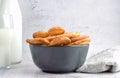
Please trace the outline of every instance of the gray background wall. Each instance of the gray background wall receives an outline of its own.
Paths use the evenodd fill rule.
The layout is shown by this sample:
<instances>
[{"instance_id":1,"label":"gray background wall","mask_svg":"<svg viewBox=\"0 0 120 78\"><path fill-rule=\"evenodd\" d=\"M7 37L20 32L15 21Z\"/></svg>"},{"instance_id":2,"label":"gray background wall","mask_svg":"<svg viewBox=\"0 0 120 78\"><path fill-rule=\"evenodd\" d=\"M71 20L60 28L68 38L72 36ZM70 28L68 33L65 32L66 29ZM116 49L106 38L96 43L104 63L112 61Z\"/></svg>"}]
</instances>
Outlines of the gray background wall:
<instances>
[{"instance_id":1,"label":"gray background wall","mask_svg":"<svg viewBox=\"0 0 120 78\"><path fill-rule=\"evenodd\" d=\"M31 58L29 49L28 44L25 43L26 38L31 38L31 34L36 31L39 30L46 30L52 26L57 25L61 25L65 27L67 31L80 31L80 32L89 34L91 37L92 43L91 41L88 57L102 50L110 47L115 46L120 44L120 35L119 37L120 30L119 32L120 26L120 0L19 0L19 2L21 10L23 17L23 54L26 60Z\"/></svg>"}]
</instances>

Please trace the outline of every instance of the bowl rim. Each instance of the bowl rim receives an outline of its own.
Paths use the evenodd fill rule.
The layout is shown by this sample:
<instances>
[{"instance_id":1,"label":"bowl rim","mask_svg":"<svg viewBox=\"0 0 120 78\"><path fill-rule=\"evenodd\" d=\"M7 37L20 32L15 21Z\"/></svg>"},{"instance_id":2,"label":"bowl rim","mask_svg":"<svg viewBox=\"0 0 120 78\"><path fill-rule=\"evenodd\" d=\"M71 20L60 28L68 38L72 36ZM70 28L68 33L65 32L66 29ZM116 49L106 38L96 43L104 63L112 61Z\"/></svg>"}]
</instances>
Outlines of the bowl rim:
<instances>
[{"instance_id":1,"label":"bowl rim","mask_svg":"<svg viewBox=\"0 0 120 78\"><path fill-rule=\"evenodd\" d=\"M77 45L73 45L61 46L51 46L41 45L29 44L29 46L33 46L46 47L78 47L89 46L91 44L83 44Z\"/></svg>"}]
</instances>

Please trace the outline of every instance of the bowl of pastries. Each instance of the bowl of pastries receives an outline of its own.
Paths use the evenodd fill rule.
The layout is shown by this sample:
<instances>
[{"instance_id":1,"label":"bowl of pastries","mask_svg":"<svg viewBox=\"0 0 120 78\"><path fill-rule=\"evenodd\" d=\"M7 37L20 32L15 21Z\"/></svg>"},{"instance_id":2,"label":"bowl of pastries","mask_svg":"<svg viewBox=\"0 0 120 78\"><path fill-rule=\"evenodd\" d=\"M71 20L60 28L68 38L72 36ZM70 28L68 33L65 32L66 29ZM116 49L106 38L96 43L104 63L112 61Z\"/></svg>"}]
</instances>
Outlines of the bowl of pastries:
<instances>
[{"instance_id":1,"label":"bowl of pastries","mask_svg":"<svg viewBox=\"0 0 120 78\"><path fill-rule=\"evenodd\" d=\"M80 32L67 32L63 27L59 26L54 26L46 31L42 30L34 32L32 35L33 38L26 39L26 42L30 44L29 45L33 60L36 66L40 68L41 69L45 72L58 73L72 72L74 71L83 65L85 61L88 52L90 40L89 34L88 36L87 34L81 35Z\"/></svg>"}]
</instances>

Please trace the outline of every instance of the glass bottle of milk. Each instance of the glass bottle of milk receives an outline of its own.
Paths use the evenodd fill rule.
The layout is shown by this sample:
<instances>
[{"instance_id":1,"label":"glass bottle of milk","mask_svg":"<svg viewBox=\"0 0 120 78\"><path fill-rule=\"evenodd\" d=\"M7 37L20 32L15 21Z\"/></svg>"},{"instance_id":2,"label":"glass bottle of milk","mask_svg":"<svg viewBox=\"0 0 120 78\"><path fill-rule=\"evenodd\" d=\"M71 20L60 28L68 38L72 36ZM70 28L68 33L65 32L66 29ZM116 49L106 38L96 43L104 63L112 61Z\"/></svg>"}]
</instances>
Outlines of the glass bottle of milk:
<instances>
[{"instance_id":1,"label":"glass bottle of milk","mask_svg":"<svg viewBox=\"0 0 120 78\"><path fill-rule=\"evenodd\" d=\"M3 67L14 64L19 63L21 62L22 58L22 19L20 10L17 0L0 0L0 68Z\"/></svg>"},{"instance_id":2,"label":"glass bottle of milk","mask_svg":"<svg viewBox=\"0 0 120 78\"><path fill-rule=\"evenodd\" d=\"M13 27L11 19L11 16L9 15L2 15L4 14L0 15L0 68L7 67L11 64L11 47L13 36L13 30L14 32Z\"/></svg>"}]
</instances>

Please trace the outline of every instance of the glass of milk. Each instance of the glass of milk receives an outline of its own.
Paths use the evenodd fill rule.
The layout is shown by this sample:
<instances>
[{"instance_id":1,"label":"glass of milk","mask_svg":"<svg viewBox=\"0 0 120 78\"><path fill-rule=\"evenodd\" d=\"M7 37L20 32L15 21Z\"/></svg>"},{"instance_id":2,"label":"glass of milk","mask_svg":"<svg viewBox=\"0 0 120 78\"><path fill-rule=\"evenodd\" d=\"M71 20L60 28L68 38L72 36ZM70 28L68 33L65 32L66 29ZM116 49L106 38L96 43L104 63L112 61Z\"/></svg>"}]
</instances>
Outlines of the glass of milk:
<instances>
[{"instance_id":1,"label":"glass of milk","mask_svg":"<svg viewBox=\"0 0 120 78\"><path fill-rule=\"evenodd\" d=\"M6 68L10 66L11 64L11 51L12 53L11 47L13 38L14 28L12 21L12 16L11 15L3 14L1 15L0 16L0 69ZM13 56L15 56L14 54Z\"/></svg>"}]
</instances>

